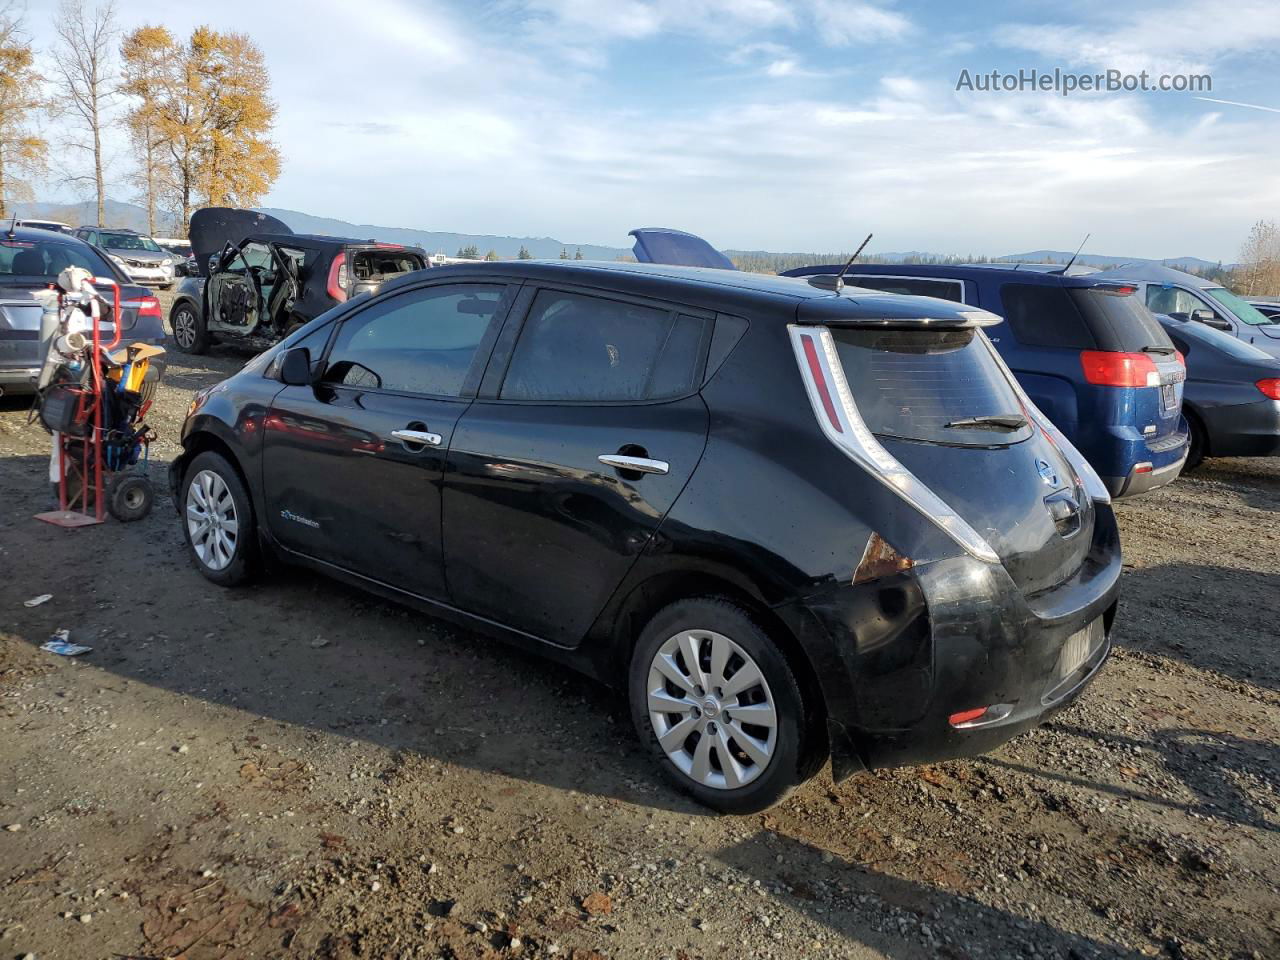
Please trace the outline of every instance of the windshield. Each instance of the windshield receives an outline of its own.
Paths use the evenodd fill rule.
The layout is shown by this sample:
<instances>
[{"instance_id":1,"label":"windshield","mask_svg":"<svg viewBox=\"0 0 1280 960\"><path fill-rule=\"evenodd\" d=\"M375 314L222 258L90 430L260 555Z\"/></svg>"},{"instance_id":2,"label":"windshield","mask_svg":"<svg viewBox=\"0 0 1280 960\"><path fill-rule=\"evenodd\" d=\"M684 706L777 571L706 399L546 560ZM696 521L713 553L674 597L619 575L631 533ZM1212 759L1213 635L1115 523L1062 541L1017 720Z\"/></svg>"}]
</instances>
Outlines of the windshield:
<instances>
[{"instance_id":1,"label":"windshield","mask_svg":"<svg viewBox=\"0 0 1280 960\"><path fill-rule=\"evenodd\" d=\"M157 244L149 237L134 234L114 233L105 233L100 234L101 241L99 245L106 249L127 250L138 250L158 253L163 252Z\"/></svg>"},{"instance_id":2,"label":"windshield","mask_svg":"<svg viewBox=\"0 0 1280 960\"><path fill-rule=\"evenodd\" d=\"M993 446L1023 441L1032 435L1018 398L975 330L863 330L832 328L832 333L847 381L861 415L871 432L883 437L958 445Z\"/></svg>"},{"instance_id":3,"label":"windshield","mask_svg":"<svg viewBox=\"0 0 1280 960\"><path fill-rule=\"evenodd\" d=\"M1204 293L1229 311L1238 319L1247 325L1267 325L1277 322L1267 317L1251 305L1223 287L1204 288Z\"/></svg>"},{"instance_id":4,"label":"windshield","mask_svg":"<svg viewBox=\"0 0 1280 960\"><path fill-rule=\"evenodd\" d=\"M36 241L15 240L0 242L0 280L6 276L55 280L60 272L70 266L78 266L88 270L96 277L117 278L117 273L89 244L52 241Z\"/></svg>"}]
</instances>

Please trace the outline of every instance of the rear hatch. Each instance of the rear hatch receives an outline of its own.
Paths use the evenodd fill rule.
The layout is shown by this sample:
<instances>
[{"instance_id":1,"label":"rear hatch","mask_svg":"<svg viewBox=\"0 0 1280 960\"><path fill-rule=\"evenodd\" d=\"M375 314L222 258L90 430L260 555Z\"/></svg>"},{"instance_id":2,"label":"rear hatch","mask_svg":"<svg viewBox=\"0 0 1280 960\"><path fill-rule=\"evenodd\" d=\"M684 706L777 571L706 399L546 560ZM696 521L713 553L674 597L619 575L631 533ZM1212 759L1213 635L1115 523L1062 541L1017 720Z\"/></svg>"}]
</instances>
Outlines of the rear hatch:
<instances>
[{"instance_id":1,"label":"rear hatch","mask_svg":"<svg viewBox=\"0 0 1280 960\"><path fill-rule=\"evenodd\" d=\"M1084 351L1080 355L1086 381L1092 385L1133 388L1136 398L1132 408L1136 423L1148 444L1158 452L1165 446L1173 448L1179 445L1182 398L1186 376L1184 363L1165 330L1137 296L1135 287L1123 284L1095 284L1070 287L1067 292L1095 337L1097 349Z\"/></svg>"},{"instance_id":2,"label":"rear hatch","mask_svg":"<svg viewBox=\"0 0 1280 960\"><path fill-rule=\"evenodd\" d=\"M882 448L987 541L1021 591L1029 595L1049 589L1074 576L1090 551L1094 520L1093 504L1064 453L1033 421L1001 368L984 333L978 327L941 328L918 319L891 325L827 324L827 328L857 414ZM893 297L900 303L942 303L924 298Z\"/></svg>"},{"instance_id":3,"label":"rear hatch","mask_svg":"<svg viewBox=\"0 0 1280 960\"><path fill-rule=\"evenodd\" d=\"M257 211L222 207L208 207L197 210L192 214L189 232L189 239L200 275L207 278L210 256L223 250L228 243L236 245L248 237L255 235L290 235L294 232L279 219Z\"/></svg>"}]
</instances>

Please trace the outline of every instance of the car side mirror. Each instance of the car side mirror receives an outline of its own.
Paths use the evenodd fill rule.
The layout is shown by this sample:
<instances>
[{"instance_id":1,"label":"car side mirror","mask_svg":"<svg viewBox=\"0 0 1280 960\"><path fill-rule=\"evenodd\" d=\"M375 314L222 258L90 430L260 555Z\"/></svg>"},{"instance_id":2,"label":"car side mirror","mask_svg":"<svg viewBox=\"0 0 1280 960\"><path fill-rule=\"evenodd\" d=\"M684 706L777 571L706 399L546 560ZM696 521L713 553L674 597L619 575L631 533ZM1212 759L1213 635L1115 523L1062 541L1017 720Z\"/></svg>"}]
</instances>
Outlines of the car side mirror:
<instances>
[{"instance_id":1,"label":"car side mirror","mask_svg":"<svg viewBox=\"0 0 1280 960\"><path fill-rule=\"evenodd\" d=\"M313 376L309 349L305 347L294 347L284 352L279 369L279 378L284 384L294 386L305 386L313 384Z\"/></svg>"},{"instance_id":2,"label":"car side mirror","mask_svg":"<svg viewBox=\"0 0 1280 960\"><path fill-rule=\"evenodd\" d=\"M1214 314L1212 310L1200 308L1192 311L1190 317L1194 321L1202 323L1216 329L1228 331L1232 329L1230 322Z\"/></svg>"}]
</instances>

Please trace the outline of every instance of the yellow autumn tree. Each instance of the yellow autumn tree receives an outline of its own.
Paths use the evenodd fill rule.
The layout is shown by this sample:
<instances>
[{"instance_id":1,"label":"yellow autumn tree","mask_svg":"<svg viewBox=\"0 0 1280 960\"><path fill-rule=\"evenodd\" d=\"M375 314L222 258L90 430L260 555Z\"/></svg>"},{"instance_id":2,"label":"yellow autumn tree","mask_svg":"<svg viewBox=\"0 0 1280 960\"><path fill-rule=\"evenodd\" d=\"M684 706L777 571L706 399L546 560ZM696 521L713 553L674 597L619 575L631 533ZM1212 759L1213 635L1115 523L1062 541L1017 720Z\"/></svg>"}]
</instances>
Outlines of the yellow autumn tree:
<instances>
[{"instance_id":1,"label":"yellow autumn tree","mask_svg":"<svg viewBox=\"0 0 1280 960\"><path fill-rule=\"evenodd\" d=\"M44 172L47 144L35 131L32 123L35 112L44 106L40 96L40 77L34 67L34 59L29 40L23 33L21 19L14 12L11 3L0 7L0 217L12 216L11 201L30 198L31 194L29 179Z\"/></svg>"},{"instance_id":2,"label":"yellow autumn tree","mask_svg":"<svg viewBox=\"0 0 1280 960\"><path fill-rule=\"evenodd\" d=\"M163 195L172 195L172 167L160 121L160 108L169 80L166 59L176 49L173 37L164 27L144 26L128 33L121 43L121 93L130 98L132 104L125 116L131 146L137 166L130 180L147 211L149 234L157 233L157 212Z\"/></svg>"},{"instance_id":3,"label":"yellow autumn tree","mask_svg":"<svg viewBox=\"0 0 1280 960\"><path fill-rule=\"evenodd\" d=\"M244 34L220 33L207 27L196 28L185 43L178 42L165 28L149 26L131 32L121 49L128 92L134 99L130 125L153 132L160 156L152 188L162 203L180 217L184 232L189 225L191 212L201 205L256 206L280 173L280 153L270 138L277 108L269 95L270 78L261 50Z\"/></svg>"}]
</instances>

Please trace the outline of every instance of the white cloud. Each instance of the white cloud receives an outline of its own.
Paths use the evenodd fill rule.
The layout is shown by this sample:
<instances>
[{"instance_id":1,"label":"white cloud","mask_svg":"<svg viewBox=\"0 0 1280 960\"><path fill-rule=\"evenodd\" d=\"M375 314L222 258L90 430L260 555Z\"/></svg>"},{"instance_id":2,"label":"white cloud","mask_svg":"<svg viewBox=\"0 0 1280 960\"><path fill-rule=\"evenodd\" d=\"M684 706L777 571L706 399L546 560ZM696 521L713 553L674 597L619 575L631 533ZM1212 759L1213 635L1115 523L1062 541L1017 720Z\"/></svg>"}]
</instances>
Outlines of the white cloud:
<instances>
[{"instance_id":1,"label":"white cloud","mask_svg":"<svg viewBox=\"0 0 1280 960\"><path fill-rule=\"evenodd\" d=\"M1280 42L1280 10L1274 0L1241 0L1225 5L1217 0L1185 0L1175 5L1161 2L1134 8L1129 7L1092 23L1056 24L1009 24L995 30L995 41L1006 46L1026 50L1064 64L1137 73L1145 69L1152 73L1202 73L1224 58L1245 51L1260 51Z\"/></svg>"}]
</instances>

